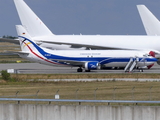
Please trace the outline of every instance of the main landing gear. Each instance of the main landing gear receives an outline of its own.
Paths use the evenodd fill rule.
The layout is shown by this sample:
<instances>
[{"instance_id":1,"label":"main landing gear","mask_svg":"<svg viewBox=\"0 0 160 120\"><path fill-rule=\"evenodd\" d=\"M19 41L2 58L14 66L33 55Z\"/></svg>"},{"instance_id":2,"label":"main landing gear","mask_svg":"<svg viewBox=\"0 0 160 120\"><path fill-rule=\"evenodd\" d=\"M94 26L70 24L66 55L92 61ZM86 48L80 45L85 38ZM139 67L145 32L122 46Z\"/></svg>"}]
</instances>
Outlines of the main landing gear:
<instances>
[{"instance_id":1,"label":"main landing gear","mask_svg":"<svg viewBox=\"0 0 160 120\"><path fill-rule=\"evenodd\" d=\"M140 67L139 72L143 72L143 69L141 68Z\"/></svg>"},{"instance_id":2,"label":"main landing gear","mask_svg":"<svg viewBox=\"0 0 160 120\"><path fill-rule=\"evenodd\" d=\"M77 72L83 72L83 69L81 67L77 69Z\"/></svg>"},{"instance_id":3,"label":"main landing gear","mask_svg":"<svg viewBox=\"0 0 160 120\"><path fill-rule=\"evenodd\" d=\"M79 67L77 70L77 72L83 72L83 68ZM90 72L90 70L85 70L85 72Z\"/></svg>"},{"instance_id":4,"label":"main landing gear","mask_svg":"<svg viewBox=\"0 0 160 120\"><path fill-rule=\"evenodd\" d=\"M90 70L85 70L85 72L90 72Z\"/></svg>"}]
</instances>

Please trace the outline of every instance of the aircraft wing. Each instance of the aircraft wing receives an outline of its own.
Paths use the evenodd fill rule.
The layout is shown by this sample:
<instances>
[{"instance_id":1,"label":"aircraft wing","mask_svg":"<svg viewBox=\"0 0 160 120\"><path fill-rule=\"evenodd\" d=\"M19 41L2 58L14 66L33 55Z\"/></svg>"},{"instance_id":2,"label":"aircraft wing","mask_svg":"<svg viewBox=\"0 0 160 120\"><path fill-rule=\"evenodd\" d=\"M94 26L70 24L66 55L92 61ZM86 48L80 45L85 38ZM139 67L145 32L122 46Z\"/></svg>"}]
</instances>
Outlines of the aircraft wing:
<instances>
[{"instance_id":1,"label":"aircraft wing","mask_svg":"<svg viewBox=\"0 0 160 120\"><path fill-rule=\"evenodd\" d=\"M41 40L43 41L39 41L45 43L57 44L62 45L62 44L67 45L71 45L71 47L75 48L75 47L79 48L77 47L86 47L86 49L94 49L103 50L104 48L104 50L108 49L113 50L132 50L130 49L119 48L115 47L116 48L112 47L102 46L97 45L93 44L95 45L90 44L86 44L80 43L81 44L77 43L71 43L65 42L51 41L45 41Z\"/></svg>"},{"instance_id":2,"label":"aircraft wing","mask_svg":"<svg viewBox=\"0 0 160 120\"><path fill-rule=\"evenodd\" d=\"M18 44L20 44L18 39L12 39L4 38L0 38L0 42L8 42L16 44L20 45Z\"/></svg>"},{"instance_id":3,"label":"aircraft wing","mask_svg":"<svg viewBox=\"0 0 160 120\"><path fill-rule=\"evenodd\" d=\"M76 61L68 60L54 59L50 59L48 60L53 60L57 62L61 62L69 65L78 66L85 66L83 65L87 62L85 61Z\"/></svg>"}]
</instances>

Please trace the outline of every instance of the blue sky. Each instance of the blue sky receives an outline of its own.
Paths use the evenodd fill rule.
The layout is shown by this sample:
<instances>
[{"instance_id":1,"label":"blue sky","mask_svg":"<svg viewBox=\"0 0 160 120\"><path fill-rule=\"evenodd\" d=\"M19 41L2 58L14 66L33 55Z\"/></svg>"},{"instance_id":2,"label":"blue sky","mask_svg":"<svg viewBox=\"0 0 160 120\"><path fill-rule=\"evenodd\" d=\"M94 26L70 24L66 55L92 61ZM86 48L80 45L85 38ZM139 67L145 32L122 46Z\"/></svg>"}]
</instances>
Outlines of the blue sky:
<instances>
[{"instance_id":1,"label":"blue sky","mask_svg":"<svg viewBox=\"0 0 160 120\"><path fill-rule=\"evenodd\" d=\"M88 34L95 35L93 34L112 35L146 35L140 18L136 6L138 4L143 4L147 6L154 14L160 20L160 1L158 0L101 0L24 0L31 8L41 19L49 28L53 33L58 35L63 34ZM0 5L0 36L7 35L17 36L16 32L15 25L21 24L14 4L13 0L1 0Z\"/></svg>"}]
</instances>

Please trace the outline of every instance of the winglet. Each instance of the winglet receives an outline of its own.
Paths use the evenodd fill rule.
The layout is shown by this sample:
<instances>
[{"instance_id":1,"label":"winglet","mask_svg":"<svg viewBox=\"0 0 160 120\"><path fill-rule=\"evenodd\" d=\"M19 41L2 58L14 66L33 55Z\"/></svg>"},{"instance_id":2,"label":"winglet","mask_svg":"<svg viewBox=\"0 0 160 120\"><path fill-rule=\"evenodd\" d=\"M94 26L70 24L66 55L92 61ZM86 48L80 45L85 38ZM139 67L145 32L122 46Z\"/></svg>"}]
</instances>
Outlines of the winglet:
<instances>
[{"instance_id":1,"label":"winglet","mask_svg":"<svg viewBox=\"0 0 160 120\"><path fill-rule=\"evenodd\" d=\"M41 20L30 8L23 0L14 0L15 5L20 19L22 24L32 37L40 36L53 35L53 34L49 29Z\"/></svg>"},{"instance_id":2,"label":"winglet","mask_svg":"<svg viewBox=\"0 0 160 120\"><path fill-rule=\"evenodd\" d=\"M137 5L137 8L138 10L142 21L146 32L148 36L149 35L160 35L160 24L159 20L155 17L145 5Z\"/></svg>"}]
</instances>

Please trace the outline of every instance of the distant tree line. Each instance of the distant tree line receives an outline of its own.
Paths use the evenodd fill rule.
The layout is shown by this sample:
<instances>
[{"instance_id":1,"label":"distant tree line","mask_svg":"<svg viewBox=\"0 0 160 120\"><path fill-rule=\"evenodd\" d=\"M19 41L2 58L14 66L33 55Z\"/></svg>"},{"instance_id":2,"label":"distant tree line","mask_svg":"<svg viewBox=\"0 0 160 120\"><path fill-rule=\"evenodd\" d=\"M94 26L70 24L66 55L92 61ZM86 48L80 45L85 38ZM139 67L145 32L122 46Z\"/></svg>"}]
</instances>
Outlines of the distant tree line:
<instances>
[{"instance_id":1,"label":"distant tree line","mask_svg":"<svg viewBox=\"0 0 160 120\"><path fill-rule=\"evenodd\" d=\"M15 37L7 35L3 35L2 39L3 38L13 39L17 39L17 37Z\"/></svg>"}]
</instances>

